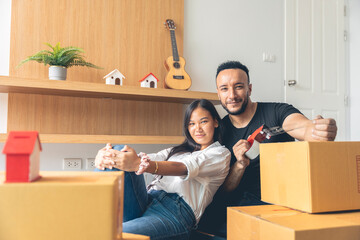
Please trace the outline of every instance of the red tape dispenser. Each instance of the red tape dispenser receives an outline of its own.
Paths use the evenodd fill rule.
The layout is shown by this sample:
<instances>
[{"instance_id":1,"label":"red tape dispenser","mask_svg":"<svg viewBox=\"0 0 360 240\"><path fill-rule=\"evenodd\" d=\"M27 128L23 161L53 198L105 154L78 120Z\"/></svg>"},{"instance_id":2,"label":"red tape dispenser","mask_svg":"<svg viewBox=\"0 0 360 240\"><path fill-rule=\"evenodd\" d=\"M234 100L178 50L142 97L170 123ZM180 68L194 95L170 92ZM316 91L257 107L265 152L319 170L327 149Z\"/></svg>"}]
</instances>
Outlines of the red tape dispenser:
<instances>
[{"instance_id":1,"label":"red tape dispenser","mask_svg":"<svg viewBox=\"0 0 360 240\"><path fill-rule=\"evenodd\" d=\"M248 137L247 141L249 142L250 146L249 150L245 153L245 157L246 156L251 160L252 160L259 156L259 144L265 140L266 139L270 139L271 135L265 130L268 129L264 124L256 130Z\"/></svg>"}]
</instances>

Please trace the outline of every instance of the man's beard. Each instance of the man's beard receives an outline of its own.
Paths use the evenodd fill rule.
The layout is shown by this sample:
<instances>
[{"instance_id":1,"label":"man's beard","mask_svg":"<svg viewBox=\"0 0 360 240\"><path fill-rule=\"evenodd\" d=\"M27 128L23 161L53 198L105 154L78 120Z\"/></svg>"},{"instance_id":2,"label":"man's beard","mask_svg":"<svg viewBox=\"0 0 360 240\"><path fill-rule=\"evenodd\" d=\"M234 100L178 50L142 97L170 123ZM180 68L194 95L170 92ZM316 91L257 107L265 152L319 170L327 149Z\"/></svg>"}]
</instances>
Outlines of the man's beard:
<instances>
[{"instance_id":1,"label":"man's beard","mask_svg":"<svg viewBox=\"0 0 360 240\"><path fill-rule=\"evenodd\" d=\"M233 112L228 109L223 103L221 103L223 107L228 113L228 114L233 115L239 115L243 113L245 111L248 104L248 98L249 100L248 92L246 96L246 97L240 109L236 111L233 111Z\"/></svg>"}]
</instances>

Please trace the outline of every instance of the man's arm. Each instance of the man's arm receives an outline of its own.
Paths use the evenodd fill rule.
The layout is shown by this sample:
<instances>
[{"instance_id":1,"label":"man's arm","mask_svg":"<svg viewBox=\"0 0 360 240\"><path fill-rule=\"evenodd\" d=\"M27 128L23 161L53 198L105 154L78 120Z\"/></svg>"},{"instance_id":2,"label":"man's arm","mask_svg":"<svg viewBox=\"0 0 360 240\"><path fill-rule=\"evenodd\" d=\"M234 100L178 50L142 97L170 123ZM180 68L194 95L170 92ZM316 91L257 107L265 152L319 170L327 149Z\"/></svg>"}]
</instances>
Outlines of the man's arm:
<instances>
[{"instance_id":1,"label":"man's arm","mask_svg":"<svg viewBox=\"0 0 360 240\"><path fill-rule=\"evenodd\" d=\"M303 141L303 140L308 141L334 141L337 133L337 128L335 120L330 118L324 119L319 115L313 120L309 120L303 115L299 113L295 113L286 117L284 121L282 126L285 131L291 136L298 140Z\"/></svg>"},{"instance_id":2,"label":"man's arm","mask_svg":"<svg viewBox=\"0 0 360 240\"><path fill-rule=\"evenodd\" d=\"M247 140L241 139L233 146L233 151L235 156L237 160L232 166L221 188L223 191L230 192L234 190L239 184L242 178L246 168L250 163L250 159L245 156L245 152L250 148L250 145Z\"/></svg>"},{"instance_id":3,"label":"man's arm","mask_svg":"<svg viewBox=\"0 0 360 240\"><path fill-rule=\"evenodd\" d=\"M317 116L314 120L309 120L303 115L299 113L294 113L285 118L282 126L287 133L291 136L301 141L334 141L337 133L337 128L335 120L330 118L324 120L321 116ZM233 151L237 161L230 169L229 173L224 182L221 188L226 192L230 192L234 190L239 184L242 178L246 168L249 165L250 161L245 155L245 152L250 148L250 144L245 140L241 139L233 146Z\"/></svg>"}]
</instances>

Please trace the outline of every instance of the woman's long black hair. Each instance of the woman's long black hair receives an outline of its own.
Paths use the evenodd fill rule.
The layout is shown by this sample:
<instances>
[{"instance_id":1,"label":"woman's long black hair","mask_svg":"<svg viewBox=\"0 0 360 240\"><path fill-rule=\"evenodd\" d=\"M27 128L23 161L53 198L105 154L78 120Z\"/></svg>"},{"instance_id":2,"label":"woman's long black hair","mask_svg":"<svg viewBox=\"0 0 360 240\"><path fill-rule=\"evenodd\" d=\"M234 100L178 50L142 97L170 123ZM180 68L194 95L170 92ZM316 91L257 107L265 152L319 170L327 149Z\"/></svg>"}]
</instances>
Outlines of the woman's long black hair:
<instances>
[{"instance_id":1,"label":"woman's long black hair","mask_svg":"<svg viewBox=\"0 0 360 240\"><path fill-rule=\"evenodd\" d=\"M218 127L215 129L213 138L214 142L219 141L220 144L222 144L223 125L220 117L213 104L209 100L203 99L199 99L192 102L187 108L185 112L184 120L183 125L183 131L185 135L185 139L183 143L177 146L173 147L167 158L167 160L172 156L178 153L193 152L201 149L201 145L197 144L193 139L190 134L188 128L189 123L192 112L197 108L200 107L208 111L214 120L218 122Z\"/></svg>"}]
</instances>

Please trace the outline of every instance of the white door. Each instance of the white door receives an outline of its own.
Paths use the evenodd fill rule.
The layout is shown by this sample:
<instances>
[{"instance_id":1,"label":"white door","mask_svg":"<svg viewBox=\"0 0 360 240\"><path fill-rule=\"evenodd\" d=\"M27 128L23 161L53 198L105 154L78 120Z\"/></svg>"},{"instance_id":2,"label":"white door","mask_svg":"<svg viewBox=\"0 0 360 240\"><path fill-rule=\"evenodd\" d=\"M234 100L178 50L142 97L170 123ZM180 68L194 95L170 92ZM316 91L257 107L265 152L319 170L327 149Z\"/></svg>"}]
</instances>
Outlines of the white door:
<instances>
[{"instance_id":1,"label":"white door","mask_svg":"<svg viewBox=\"0 0 360 240\"><path fill-rule=\"evenodd\" d=\"M336 119L338 128L338 134L336 140L345 140L345 108L347 104L347 96L345 96L345 61L344 54L345 50L344 27L344 0L285 0L285 102L292 104L300 110L310 119L312 119L319 114L326 118L330 117Z\"/></svg>"}]
</instances>

